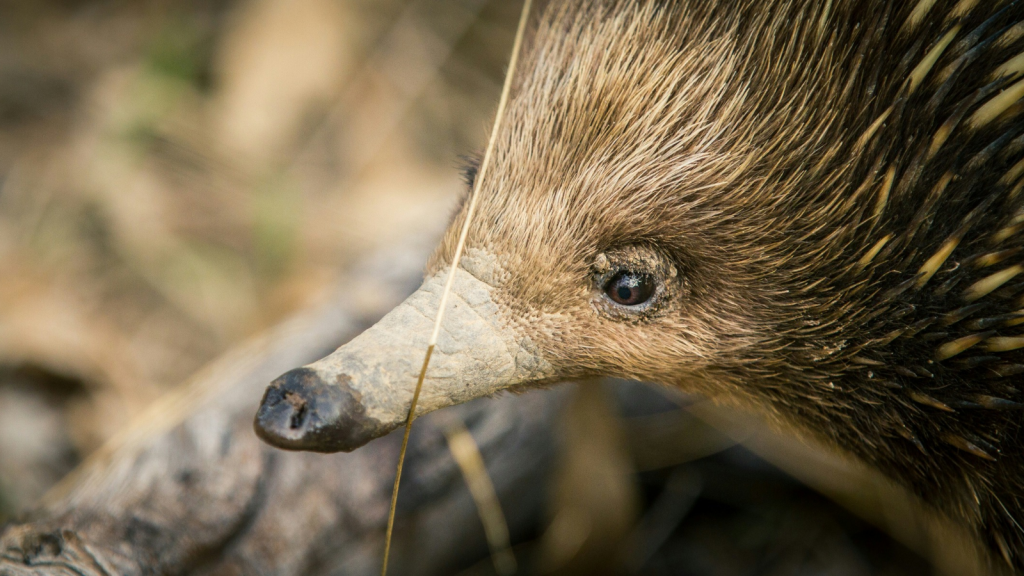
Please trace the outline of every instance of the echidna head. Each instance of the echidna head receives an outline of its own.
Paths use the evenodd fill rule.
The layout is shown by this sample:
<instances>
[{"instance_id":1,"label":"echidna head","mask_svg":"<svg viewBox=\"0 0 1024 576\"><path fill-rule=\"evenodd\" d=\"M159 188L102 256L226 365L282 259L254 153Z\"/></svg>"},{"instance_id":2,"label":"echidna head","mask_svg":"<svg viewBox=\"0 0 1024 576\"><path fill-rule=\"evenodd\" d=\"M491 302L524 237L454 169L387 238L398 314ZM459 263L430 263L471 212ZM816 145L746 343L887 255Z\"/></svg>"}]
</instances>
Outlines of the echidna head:
<instances>
[{"instance_id":1,"label":"echidna head","mask_svg":"<svg viewBox=\"0 0 1024 576\"><path fill-rule=\"evenodd\" d=\"M765 61L759 49L793 50L795 41L764 36L760 47L750 40L751 26L769 29L806 9L790 6L769 17L754 8L727 16L709 9L668 10L654 2L552 3L541 17L520 70L466 245L455 279L450 308L418 404L422 413L503 390L565 379L609 375L676 384L735 397L758 397L751 374L779 376L783 363L773 356L787 344L781 334L814 296L791 291L786 271L830 250L825 246L792 248L793 234L804 234L806 244L822 223L805 221L811 206L838 186L824 134L845 112L826 103L840 81L833 71L840 64L824 42L814 45L821 58L801 57L800 68L784 69ZM425 285L379 324L323 360L285 374L270 387L256 422L262 437L280 447L323 451L350 450L398 426L405 417L456 240L466 214L458 214L428 267Z\"/></svg>"}]
</instances>

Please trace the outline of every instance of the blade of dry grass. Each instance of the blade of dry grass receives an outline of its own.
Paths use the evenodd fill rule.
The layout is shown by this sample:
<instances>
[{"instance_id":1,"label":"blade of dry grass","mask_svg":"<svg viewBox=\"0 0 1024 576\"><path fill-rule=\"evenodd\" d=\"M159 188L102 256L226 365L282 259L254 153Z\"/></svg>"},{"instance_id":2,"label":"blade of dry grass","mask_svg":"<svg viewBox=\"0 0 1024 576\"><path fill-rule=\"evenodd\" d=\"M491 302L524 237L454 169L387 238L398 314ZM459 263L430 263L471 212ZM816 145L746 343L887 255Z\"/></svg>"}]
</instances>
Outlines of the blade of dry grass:
<instances>
[{"instance_id":1,"label":"blade of dry grass","mask_svg":"<svg viewBox=\"0 0 1024 576\"><path fill-rule=\"evenodd\" d=\"M517 563L511 548L508 525L478 445L461 420L457 418L445 418L443 428L449 450L461 471L475 504L482 523L496 573L502 576L510 576L517 571Z\"/></svg>"},{"instance_id":2,"label":"blade of dry grass","mask_svg":"<svg viewBox=\"0 0 1024 576\"><path fill-rule=\"evenodd\" d=\"M417 382L406 422L397 468L387 525L381 575L386 576L395 512L403 465L416 408L430 360L438 339L456 270L459 264L476 207L481 184L486 179L492 155L507 103L531 6L533 0L525 0L517 30L509 66L488 144L467 207L465 218L440 300L434 325Z\"/></svg>"}]
</instances>

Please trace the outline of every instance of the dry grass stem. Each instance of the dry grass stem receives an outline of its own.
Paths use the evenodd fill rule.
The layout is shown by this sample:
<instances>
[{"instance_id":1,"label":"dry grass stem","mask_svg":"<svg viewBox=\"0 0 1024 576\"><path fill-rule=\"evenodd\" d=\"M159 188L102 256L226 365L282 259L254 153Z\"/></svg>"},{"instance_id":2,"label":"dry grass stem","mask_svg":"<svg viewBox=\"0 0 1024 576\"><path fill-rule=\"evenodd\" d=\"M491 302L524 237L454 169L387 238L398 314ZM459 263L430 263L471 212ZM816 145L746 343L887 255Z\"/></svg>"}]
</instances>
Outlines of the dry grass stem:
<instances>
[{"instance_id":1,"label":"dry grass stem","mask_svg":"<svg viewBox=\"0 0 1024 576\"><path fill-rule=\"evenodd\" d=\"M515 71L532 0L525 0L517 30L511 57L494 123L476 181L467 206L465 218L440 300L435 321L408 413L396 473L387 524L381 574L386 576L401 474L417 404L433 350L436 345L456 270L458 266L476 207L479 190L486 177L494 147L501 124Z\"/></svg>"},{"instance_id":2,"label":"dry grass stem","mask_svg":"<svg viewBox=\"0 0 1024 576\"><path fill-rule=\"evenodd\" d=\"M517 563L511 548L508 525L478 445L461 420L457 418L446 418L443 427L449 448L454 460L459 466L475 504L484 529L496 573L502 576L513 575L517 569Z\"/></svg>"}]
</instances>

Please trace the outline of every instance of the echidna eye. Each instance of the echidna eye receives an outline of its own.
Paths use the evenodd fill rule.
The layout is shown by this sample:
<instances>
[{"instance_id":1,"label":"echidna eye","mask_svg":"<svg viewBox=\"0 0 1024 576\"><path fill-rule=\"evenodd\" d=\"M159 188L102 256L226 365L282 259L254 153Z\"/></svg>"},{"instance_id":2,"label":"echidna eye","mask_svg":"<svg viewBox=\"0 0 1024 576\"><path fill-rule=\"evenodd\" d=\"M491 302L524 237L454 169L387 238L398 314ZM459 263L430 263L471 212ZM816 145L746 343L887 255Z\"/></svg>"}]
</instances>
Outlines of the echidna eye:
<instances>
[{"instance_id":1,"label":"echidna eye","mask_svg":"<svg viewBox=\"0 0 1024 576\"><path fill-rule=\"evenodd\" d=\"M606 294L613 302L625 306L636 306L644 303L651 299L655 291L655 283L649 275L624 271L617 274L605 285L604 290Z\"/></svg>"}]
</instances>

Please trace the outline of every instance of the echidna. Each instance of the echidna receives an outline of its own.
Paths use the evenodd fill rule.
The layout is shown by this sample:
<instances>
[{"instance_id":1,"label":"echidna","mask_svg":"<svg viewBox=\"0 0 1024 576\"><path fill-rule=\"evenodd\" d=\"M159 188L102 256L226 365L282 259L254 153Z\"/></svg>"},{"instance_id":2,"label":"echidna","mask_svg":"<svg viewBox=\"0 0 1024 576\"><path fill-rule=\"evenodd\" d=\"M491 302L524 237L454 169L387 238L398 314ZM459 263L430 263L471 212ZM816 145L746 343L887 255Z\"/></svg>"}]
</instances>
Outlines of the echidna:
<instances>
[{"instance_id":1,"label":"echidna","mask_svg":"<svg viewBox=\"0 0 1024 576\"><path fill-rule=\"evenodd\" d=\"M455 282L453 302L418 407L424 413L506 389L605 375L659 382L757 409L779 424L802 431L876 467L976 533L1015 569L1024 570L1024 104L1024 0L567 0L547 3L535 11L505 117ZM457 235L466 215L459 212L430 263L423 287L375 326L320 362L289 372L271 384L256 420L263 439L282 448L321 451L351 450L396 428L405 417Z\"/></svg>"}]
</instances>

